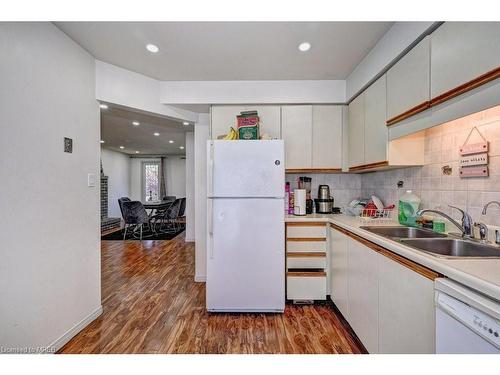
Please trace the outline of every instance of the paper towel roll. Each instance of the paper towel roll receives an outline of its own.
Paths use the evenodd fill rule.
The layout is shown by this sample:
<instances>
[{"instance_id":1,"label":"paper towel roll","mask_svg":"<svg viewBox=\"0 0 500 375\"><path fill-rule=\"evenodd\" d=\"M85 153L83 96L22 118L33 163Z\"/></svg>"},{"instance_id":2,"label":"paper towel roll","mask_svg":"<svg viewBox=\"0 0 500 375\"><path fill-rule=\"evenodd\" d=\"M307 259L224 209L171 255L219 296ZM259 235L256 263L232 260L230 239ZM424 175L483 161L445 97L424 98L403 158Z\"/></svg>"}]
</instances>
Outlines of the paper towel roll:
<instances>
[{"instance_id":1,"label":"paper towel roll","mask_svg":"<svg viewBox=\"0 0 500 375\"><path fill-rule=\"evenodd\" d=\"M304 189L294 189L294 215L298 215L301 216L306 215L306 190Z\"/></svg>"}]
</instances>

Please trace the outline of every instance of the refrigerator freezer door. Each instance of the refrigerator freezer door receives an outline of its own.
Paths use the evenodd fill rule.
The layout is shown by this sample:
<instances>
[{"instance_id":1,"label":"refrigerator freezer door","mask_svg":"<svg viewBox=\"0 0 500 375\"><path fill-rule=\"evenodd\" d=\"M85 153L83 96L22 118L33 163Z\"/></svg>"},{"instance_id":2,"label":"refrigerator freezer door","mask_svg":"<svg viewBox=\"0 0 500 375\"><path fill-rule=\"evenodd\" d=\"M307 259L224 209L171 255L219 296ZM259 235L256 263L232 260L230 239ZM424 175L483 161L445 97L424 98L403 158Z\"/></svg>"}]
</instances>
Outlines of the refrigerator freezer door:
<instances>
[{"instance_id":1,"label":"refrigerator freezer door","mask_svg":"<svg viewBox=\"0 0 500 375\"><path fill-rule=\"evenodd\" d=\"M207 274L206 297L208 311L236 311L251 312L256 311L283 312L285 302L284 203L283 199L211 199L212 213L209 218L212 234L208 234Z\"/></svg>"},{"instance_id":2,"label":"refrigerator freezer door","mask_svg":"<svg viewBox=\"0 0 500 375\"><path fill-rule=\"evenodd\" d=\"M274 140L220 141L209 141L208 156L209 180L208 197L215 197L283 197L285 176L284 161L284 145L282 140Z\"/></svg>"}]
</instances>

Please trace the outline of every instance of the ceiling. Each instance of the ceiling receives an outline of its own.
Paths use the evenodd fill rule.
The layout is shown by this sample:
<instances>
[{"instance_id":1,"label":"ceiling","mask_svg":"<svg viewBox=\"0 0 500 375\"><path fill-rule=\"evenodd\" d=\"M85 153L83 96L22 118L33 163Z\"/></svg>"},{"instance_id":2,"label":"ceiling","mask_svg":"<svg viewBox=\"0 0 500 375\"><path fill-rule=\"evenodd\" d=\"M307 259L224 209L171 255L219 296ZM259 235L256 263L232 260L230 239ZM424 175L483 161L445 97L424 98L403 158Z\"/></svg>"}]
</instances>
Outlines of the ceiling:
<instances>
[{"instance_id":1,"label":"ceiling","mask_svg":"<svg viewBox=\"0 0 500 375\"><path fill-rule=\"evenodd\" d=\"M315 80L345 79L391 26L392 22L57 22L58 27L98 59L159 80ZM308 52L299 52L298 45L305 40L313 45ZM144 48L149 42L157 45L160 50L154 55Z\"/></svg>"},{"instance_id":2,"label":"ceiling","mask_svg":"<svg viewBox=\"0 0 500 375\"><path fill-rule=\"evenodd\" d=\"M194 131L194 125L185 126L181 122L136 111L121 107L109 105L109 109L101 109L101 140L106 141L102 145L102 147L127 154L134 155L184 155L186 152L178 147L185 146L186 132ZM137 121L141 124L135 127L132 123L133 121ZM160 133L159 137L154 135L155 132ZM175 143L168 143L171 139ZM124 145L124 149L119 148ZM135 153L139 150L139 154Z\"/></svg>"}]
</instances>

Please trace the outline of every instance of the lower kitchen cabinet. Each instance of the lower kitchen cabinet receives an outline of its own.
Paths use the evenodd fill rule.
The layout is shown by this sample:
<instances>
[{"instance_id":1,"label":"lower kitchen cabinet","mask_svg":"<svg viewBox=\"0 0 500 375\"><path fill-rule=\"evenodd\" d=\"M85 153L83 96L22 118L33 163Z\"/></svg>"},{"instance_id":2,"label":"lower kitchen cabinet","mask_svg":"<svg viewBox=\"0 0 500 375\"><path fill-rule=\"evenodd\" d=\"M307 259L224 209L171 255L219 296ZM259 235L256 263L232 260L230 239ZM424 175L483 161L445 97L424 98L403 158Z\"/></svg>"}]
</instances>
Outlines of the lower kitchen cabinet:
<instances>
[{"instance_id":1,"label":"lower kitchen cabinet","mask_svg":"<svg viewBox=\"0 0 500 375\"><path fill-rule=\"evenodd\" d=\"M379 353L435 353L435 321L434 298L434 281L384 256L380 256L378 260L379 274Z\"/></svg>"},{"instance_id":2,"label":"lower kitchen cabinet","mask_svg":"<svg viewBox=\"0 0 500 375\"><path fill-rule=\"evenodd\" d=\"M440 275L378 246L370 243L344 230L339 230L332 226L329 232L330 278L331 298L353 329L369 353L435 353L435 346L434 279Z\"/></svg>"},{"instance_id":3,"label":"lower kitchen cabinet","mask_svg":"<svg viewBox=\"0 0 500 375\"><path fill-rule=\"evenodd\" d=\"M330 297L346 320L350 320L348 305L348 249L349 237L346 235L330 227L330 242Z\"/></svg>"},{"instance_id":4,"label":"lower kitchen cabinet","mask_svg":"<svg viewBox=\"0 0 500 375\"><path fill-rule=\"evenodd\" d=\"M378 328L378 259L380 255L362 244L354 240L349 240L348 247L348 289L349 323L369 353L379 353L378 336L379 332Z\"/></svg>"}]
</instances>

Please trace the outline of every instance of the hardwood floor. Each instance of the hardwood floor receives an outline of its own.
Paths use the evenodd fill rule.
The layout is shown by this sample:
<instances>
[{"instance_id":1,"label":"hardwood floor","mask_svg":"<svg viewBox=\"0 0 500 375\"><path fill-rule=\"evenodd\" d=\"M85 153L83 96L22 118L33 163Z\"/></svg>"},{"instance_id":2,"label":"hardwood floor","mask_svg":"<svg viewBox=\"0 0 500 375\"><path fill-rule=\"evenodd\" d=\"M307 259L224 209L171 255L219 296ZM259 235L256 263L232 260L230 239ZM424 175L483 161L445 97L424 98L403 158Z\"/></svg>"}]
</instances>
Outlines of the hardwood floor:
<instances>
[{"instance_id":1,"label":"hardwood floor","mask_svg":"<svg viewBox=\"0 0 500 375\"><path fill-rule=\"evenodd\" d=\"M103 314L83 330L61 349L58 353L365 353L364 349L331 304L315 305L287 305L285 314L221 314L207 313L205 309L205 283L194 283L194 244L185 242L181 235L170 241L137 241L102 241L102 294Z\"/></svg>"}]
</instances>

